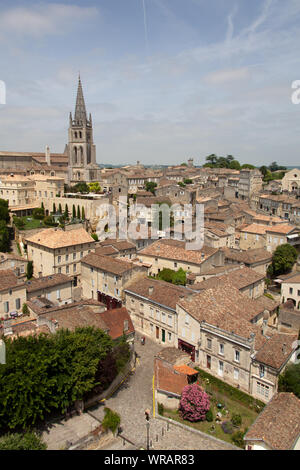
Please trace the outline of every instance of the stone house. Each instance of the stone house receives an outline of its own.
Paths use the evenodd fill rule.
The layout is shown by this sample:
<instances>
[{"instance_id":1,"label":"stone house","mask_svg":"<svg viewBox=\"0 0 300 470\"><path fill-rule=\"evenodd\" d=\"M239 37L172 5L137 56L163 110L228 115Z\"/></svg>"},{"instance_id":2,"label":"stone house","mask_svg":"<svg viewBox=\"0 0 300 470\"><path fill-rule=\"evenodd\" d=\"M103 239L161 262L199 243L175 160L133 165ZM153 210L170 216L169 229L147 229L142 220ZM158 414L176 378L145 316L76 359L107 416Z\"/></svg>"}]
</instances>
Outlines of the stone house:
<instances>
[{"instance_id":1,"label":"stone house","mask_svg":"<svg viewBox=\"0 0 300 470\"><path fill-rule=\"evenodd\" d=\"M81 267L80 263L81 259L93 250L95 245L94 239L82 228L67 231L57 228L42 230L26 239L27 251L28 260L33 261L34 273L34 277L47 276L54 274L65 274L74 277L74 286L80 278Z\"/></svg>"},{"instance_id":2,"label":"stone house","mask_svg":"<svg viewBox=\"0 0 300 470\"><path fill-rule=\"evenodd\" d=\"M291 193L294 193L299 194L300 186L300 170L296 168L285 173L285 175L281 181L282 185L282 189L283 191L287 191Z\"/></svg>"},{"instance_id":3,"label":"stone house","mask_svg":"<svg viewBox=\"0 0 300 470\"><path fill-rule=\"evenodd\" d=\"M163 281L145 278L128 285L125 291L125 304L134 324L136 330L149 337L154 341L160 344L177 347L177 319L176 304L179 299L187 295L190 291L182 286L177 286Z\"/></svg>"},{"instance_id":4,"label":"stone house","mask_svg":"<svg viewBox=\"0 0 300 470\"><path fill-rule=\"evenodd\" d=\"M23 305L26 301L26 290L25 285L23 280L18 278L14 272L15 271L9 270L0 270L0 316L6 319L10 318L10 314L14 313L21 314Z\"/></svg>"},{"instance_id":5,"label":"stone house","mask_svg":"<svg viewBox=\"0 0 300 470\"><path fill-rule=\"evenodd\" d=\"M199 367L227 382L256 397L262 401L267 402L277 392L278 378L288 363L295 360L296 336L278 333L272 328L267 327L263 320L265 311L263 305L257 300L248 299L235 288L230 289L226 286L215 289L209 289L179 301L176 308L178 316L178 347L189 353L193 361L197 363Z\"/></svg>"},{"instance_id":6,"label":"stone house","mask_svg":"<svg viewBox=\"0 0 300 470\"><path fill-rule=\"evenodd\" d=\"M198 275L204 270L218 266L224 265L224 253L219 249L203 246L201 250L185 250L185 242L172 239L164 239L156 241L147 247L138 252L138 256L139 260L152 266L149 269L151 275L155 275L165 268L168 268L174 270L182 269L190 273Z\"/></svg>"},{"instance_id":7,"label":"stone house","mask_svg":"<svg viewBox=\"0 0 300 470\"><path fill-rule=\"evenodd\" d=\"M244 250L246 251L240 250L224 248L223 250L225 257L225 263L232 264L237 264L243 263L245 266L265 275L269 266L272 262L272 255L264 248L252 249Z\"/></svg>"},{"instance_id":8,"label":"stone house","mask_svg":"<svg viewBox=\"0 0 300 470\"><path fill-rule=\"evenodd\" d=\"M0 251L0 270L13 270L17 277L25 277L26 273L27 264L27 260L13 253L1 253Z\"/></svg>"},{"instance_id":9,"label":"stone house","mask_svg":"<svg viewBox=\"0 0 300 470\"><path fill-rule=\"evenodd\" d=\"M38 278L34 278L25 282L27 295L27 300L31 300L34 298L39 298L43 297L49 300L53 303L57 305L61 305L71 303L73 299L73 280L68 276L64 274L54 274L52 275Z\"/></svg>"},{"instance_id":10,"label":"stone house","mask_svg":"<svg viewBox=\"0 0 300 470\"><path fill-rule=\"evenodd\" d=\"M282 280L281 285L281 302L284 303L290 299L293 303L294 307L298 310L300 310L300 273L298 272L292 274L287 276Z\"/></svg>"},{"instance_id":11,"label":"stone house","mask_svg":"<svg viewBox=\"0 0 300 470\"><path fill-rule=\"evenodd\" d=\"M108 309L112 308L121 307L125 297L124 291L129 283L139 279L144 278L147 274L147 267L138 262L134 263L126 260L113 258L109 256L105 256L94 253L91 253L81 260L81 274L82 296L88 299L96 299L106 304Z\"/></svg>"}]
</instances>

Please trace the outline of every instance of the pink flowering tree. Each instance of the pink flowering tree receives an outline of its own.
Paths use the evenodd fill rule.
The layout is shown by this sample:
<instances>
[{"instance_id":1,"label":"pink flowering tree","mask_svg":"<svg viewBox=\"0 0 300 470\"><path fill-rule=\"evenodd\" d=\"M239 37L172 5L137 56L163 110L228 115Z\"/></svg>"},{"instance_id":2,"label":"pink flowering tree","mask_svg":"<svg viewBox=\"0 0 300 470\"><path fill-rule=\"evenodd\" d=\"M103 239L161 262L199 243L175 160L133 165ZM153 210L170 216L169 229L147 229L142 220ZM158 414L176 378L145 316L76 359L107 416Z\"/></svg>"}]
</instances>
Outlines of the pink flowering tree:
<instances>
[{"instance_id":1,"label":"pink flowering tree","mask_svg":"<svg viewBox=\"0 0 300 470\"><path fill-rule=\"evenodd\" d=\"M187 385L183 388L179 408L179 413L182 418L192 422L202 421L206 419L206 414L210 407L210 402L209 398L207 394L198 384L194 383L195 384Z\"/></svg>"}]
</instances>

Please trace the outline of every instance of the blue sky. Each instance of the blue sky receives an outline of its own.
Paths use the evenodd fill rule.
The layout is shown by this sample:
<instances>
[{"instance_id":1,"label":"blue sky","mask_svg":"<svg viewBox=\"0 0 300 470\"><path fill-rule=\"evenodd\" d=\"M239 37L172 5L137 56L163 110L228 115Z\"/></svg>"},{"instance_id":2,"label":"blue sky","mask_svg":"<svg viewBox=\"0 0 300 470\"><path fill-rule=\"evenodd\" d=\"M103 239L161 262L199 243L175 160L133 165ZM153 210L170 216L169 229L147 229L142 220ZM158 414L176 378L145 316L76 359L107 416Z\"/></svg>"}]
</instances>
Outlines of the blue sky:
<instances>
[{"instance_id":1,"label":"blue sky","mask_svg":"<svg viewBox=\"0 0 300 470\"><path fill-rule=\"evenodd\" d=\"M5 81L7 89L7 105L0 105L0 150L43 151L48 144L53 152L62 152L67 142L68 114L74 111L78 73L80 69L87 109L93 117L98 163L133 163L139 160L146 164L154 163L177 164L193 157L196 164L202 164L208 154L233 155L243 163L264 164L274 161L288 165L300 165L299 150L300 105L291 104L292 82L300 78L300 0L143 0L114 0L16 1L0 0L0 80Z\"/></svg>"}]
</instances>

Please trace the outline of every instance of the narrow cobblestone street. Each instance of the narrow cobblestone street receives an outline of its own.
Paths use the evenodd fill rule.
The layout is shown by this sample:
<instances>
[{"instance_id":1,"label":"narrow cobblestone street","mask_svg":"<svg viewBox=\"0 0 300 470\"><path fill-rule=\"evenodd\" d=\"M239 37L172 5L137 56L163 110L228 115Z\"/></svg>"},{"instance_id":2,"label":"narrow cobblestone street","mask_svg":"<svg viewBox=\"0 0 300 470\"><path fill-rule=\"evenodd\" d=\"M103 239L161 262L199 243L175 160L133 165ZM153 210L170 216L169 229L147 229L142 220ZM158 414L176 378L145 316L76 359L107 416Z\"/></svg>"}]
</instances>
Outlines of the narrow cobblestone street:
<instances>
[{"instance_id":1,"label":"narrow cobblestone street","mask_svg":"<svg viewBox=\"0 0 300 470\"><path fill-rule=\"evenodd\" d=\"M234 447L224 442L216 440L208 435L201 435L160 419L153 417L153 373L154 357L163 347L147 338L145 346L141 346L140 336L136 335L135 347L138 357L135 370L113 395L104 402L89 409L87 413L72 418L67 421L63 420L52 424L48 429L43 431L43 439L47 444L49 450L62 449L66 447L68 443L74 443L86 436L93 430L98 427L104 416L104 410L106 406L120 414L122 431L121 436L114 438L105 444L93 443L91 446L87 445L86 449L101 450L134 450L147 448L147 432L145 416L145 410L149 409L151 413L149 436L150 449L159 450L232 450Z\"/></svg>"},{"instance_id":2,"label":"narrow cobblestone street","mask_svg":"<svg viewBox=\"0 0 300 470\"><path fill-rule=\"evenodd\" d=\"M161 345L156 344L147 338L145 346L142 346L137 335L136 342L136 351L139 356L135 372L128 380L112 397L108 399L104 405L92 410L93 415L100 419L104 417L104 407L107 406L121 415L121 420L122 434L136 445L134 446L126 442L125 445L123 439L119 437L107 447L102 447L102 449L118 450L127 450L137 448L142 448L146 449L147 443L147 435L145 415L145 409L151 410L151 414L149 438L152 449L167 450L196 450L200 449L215 450L231 450L234 448L226 443L219 442L207 436L202 436L172 424L168 425L166 422L159 419L153 418L153 391L152 387L154 356L162 349Z\"/></svg>"}]
</instances>

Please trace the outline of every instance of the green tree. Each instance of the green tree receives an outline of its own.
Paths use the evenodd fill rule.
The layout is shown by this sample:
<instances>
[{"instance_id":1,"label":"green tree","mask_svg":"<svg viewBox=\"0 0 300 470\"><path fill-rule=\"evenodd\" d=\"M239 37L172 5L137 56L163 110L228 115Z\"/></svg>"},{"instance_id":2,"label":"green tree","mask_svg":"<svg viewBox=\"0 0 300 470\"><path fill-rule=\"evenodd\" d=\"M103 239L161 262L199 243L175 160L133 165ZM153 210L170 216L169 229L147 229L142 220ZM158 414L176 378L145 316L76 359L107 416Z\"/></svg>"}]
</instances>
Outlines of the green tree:
<instances>
[{"instance_id":1,"label":"green tree","mask_svg":"<svg viewBox=\"0 0 300 470\"><path fill-rule=\"evenodd\" d=\"M229 165L229 168L235 170L240 170L241 168L241 167L240 163L236 160L232 160Z\"/></svg>"},{"instance_id":2,"label":"green tree","mask_svg":"<svg viewBox=\"0 0 300 470\"><path fill-rule=\"evenodd\" d=\"M95 241L99 241L99 239L97 233L92 233L91 236Z\"/></svg>"},{"instance_id":3,"label":"green tree","mask_svg":"<svg viewBox=\"0 0 300 470\"><path fill-rule=\"evenodd\" d=\"M97 193L97 194L101 192L101 188L99 182L93 182L88 184L89 192L93 193Z\"/></svg>"},{"instance_id":4,"label":"green tree","mask_svg":"<svg viewBox=\"0 0 300 470\"><path fill-rule=\"evenodd\" d=\"M191 179L187 178L188 179L184 179L183 182L186 186L187 185L194 183L193 182Z\"/></svg>"},{"instance_id":5,"label":"green tree","mask_svg":"<svg viewBox=\"0 0 300 470\"><path fill-rule=\"evenodd\" d=\"M255 169L256 167L254 165L246 163L247 164L243 164L241 167L241 169Z\"/></svg>"},{"instance_id":6,"label":"green tree","mask_svg":"<svg viewBox=\"0 0 300 470\"><path fill-rule=\"evenodd\" d=\"M287 367L283 373L279 377L279 392L290 392L294 393L300 400L300 363L296 364L292 364ZM298 353L300 354L300 352L298 349ZM298 358L300 359L299 355Z\"/></svg>"},{"instance_id":7,"label":"green tree","mask_svg":"<svg viewBox=\"0 0 300 470\"><path fill-rule=\"evenodd\" d=\"M264 178L267 174L268 172L268 167L264 165L259 168L259 169L261 172Z\"/></svg>"},{"instance_id":8,"label":"green tree","mask_svg":"<svg viewBox=\"0 0 300 470\"><path fill-rule=\"evenodd\" d=\"M27 428L35 425L55 411L62 413L76 401L81 399L98 384L95 378L99 362L105 358L112 351L113 343L110 337L102 330L91 327L79 328L72 332L64 329L58 330L56 334L50 335L41 334L37 336L19 337L15 339L5 338L6 350L6 364L0 367L0 429L6 429Z\"/></svg>"},{"instance_id":9,"label":"green tree","mask_svg":"<svg viewBox=\"0 0 300 470\"><path fill-rule=\"evenodd\" d=\"M54 215L56 212L56 206L54 202L53 204L53 210L52 211Z\"/></svg>"},{"instance_id":10,"label":"green tree","mask_svg":"<svg viewBox=\"0 0 300 470\"><path fill-rule=\"evenodd\" d=\"M66 203L65 208L64 215L65 219L68 219L69 215L68 205Z\"/></svg>"},{"instance_id":11,"label":"green tree","mask_svg":"<svg viewBox=\"0 0 300 470\"><path fill-rule=\"evenodd\" d=\"M10 250L10 239L8 227L7 228L6 223L4 220L0 220L0 252L9 252Z\"/></svg>"},{"instance_id":12,"label":"green tree","mask_svg":"<svg viewBox=\"0 0 300 470\"><path fill-rule=\"evenodd\" d=\"M59 207L58 210L59 214L62 214L62 207L61 203L59 203Z\"/></svg>"},{"instance_id":13,"label":"green tree","mask_svg":"<svg viewBox=\"0 0 300 470\"><path fill-rule=\"evenodd\" d=\"M218 157L214 154L212 154L206 157L206 161L211 164L214 165L217 163Z\"/></svg>"},{"instance_id":14,"label":"green tree","mask_svg":"<svg viewBox=\"0 0 300 470\"><path fill-rule=\"evenodd\" d=\"M146 191L149 191L153 193L154 195L155 193L155 188L157 187L157 183L153 182L149 181L151 182L146 182L145 187Z\"/></svg>"},{"instance_id":15,"label":"green tree","mask_svg":"<svg viewBox=\"0 0 300 470\"><path fill-rule=\"evenodd\" d=\"M7 224L8 224L10 220L8 204L8 201L3 199L0 199L0 221L4 221L6 225Z\"/></svg>"},{"instance_id":16,"label":"green tree","mask_svg":"<svg viewBox=\"0 0 300 470\"><path fill-rule=\"evenodd\" d=\"M28 280L32 279L33 275L33 261L28 261L27 266L26 272L26 276Z\"/></svg>"},{"instance_id":17,"label":"green tree","mask_svg":"<svg viewBox=\"0 0 300 470\"><path fill-rule=\"evenodd\" d=\"M45 214L45 212L43 208L35 208L34 210L33 208L32 214L34 219L41 220L44 218Z\"/></svg>"},{"instance_id":18,"label":"green tree","mask_svg":"<svg viewBox=\"0 0 300 470\"><path fill-rule=\"evenodd\" d=\"M74 204L73 203L72 210L72 216L74 220L76 217L76 209Z\"/></svg>"},{"instance_id":19,"label":"green tree","mask_svg":"<svg viewBox=\"0 0 300 470\"><path fill-rule=\"evenodd\" d=\"M22 307L22 311L23 315L27 316L30 315L29 309L26 303L24 303Z\"/></svg>"},{"instance_id":20,"label":"green tree","mask_svg":"<svg viewBox=\"0 0 300 470\"><path fill-rule=\"evenodd\" d=\"M81 219L80 208L78 204L77 209L77 219L80 220Z\"/></svg>"},{"instance_id":21,"label":"green tree","mask_svg":"<svg viewBox=\"0 0 300 470\"><path fill-rule=\"evenodd\" d=\"M82 207L82 215L81 216L82 220L85 220L85 210L83 206Z\"/></svg>"},{"instance_id":22,"label":"green tree","mask_svg":"<svg viewBox=\"0 0 300 470\"><path fill-rule=\"evenodd\" d=\"M284 244L277 247L273 255L272 260L272 268L268 272L274 275L284 274L288 272L292 269L295 262L297 258L297 250L292 246L288 244Z\"/></svg>"}]
</instances>

